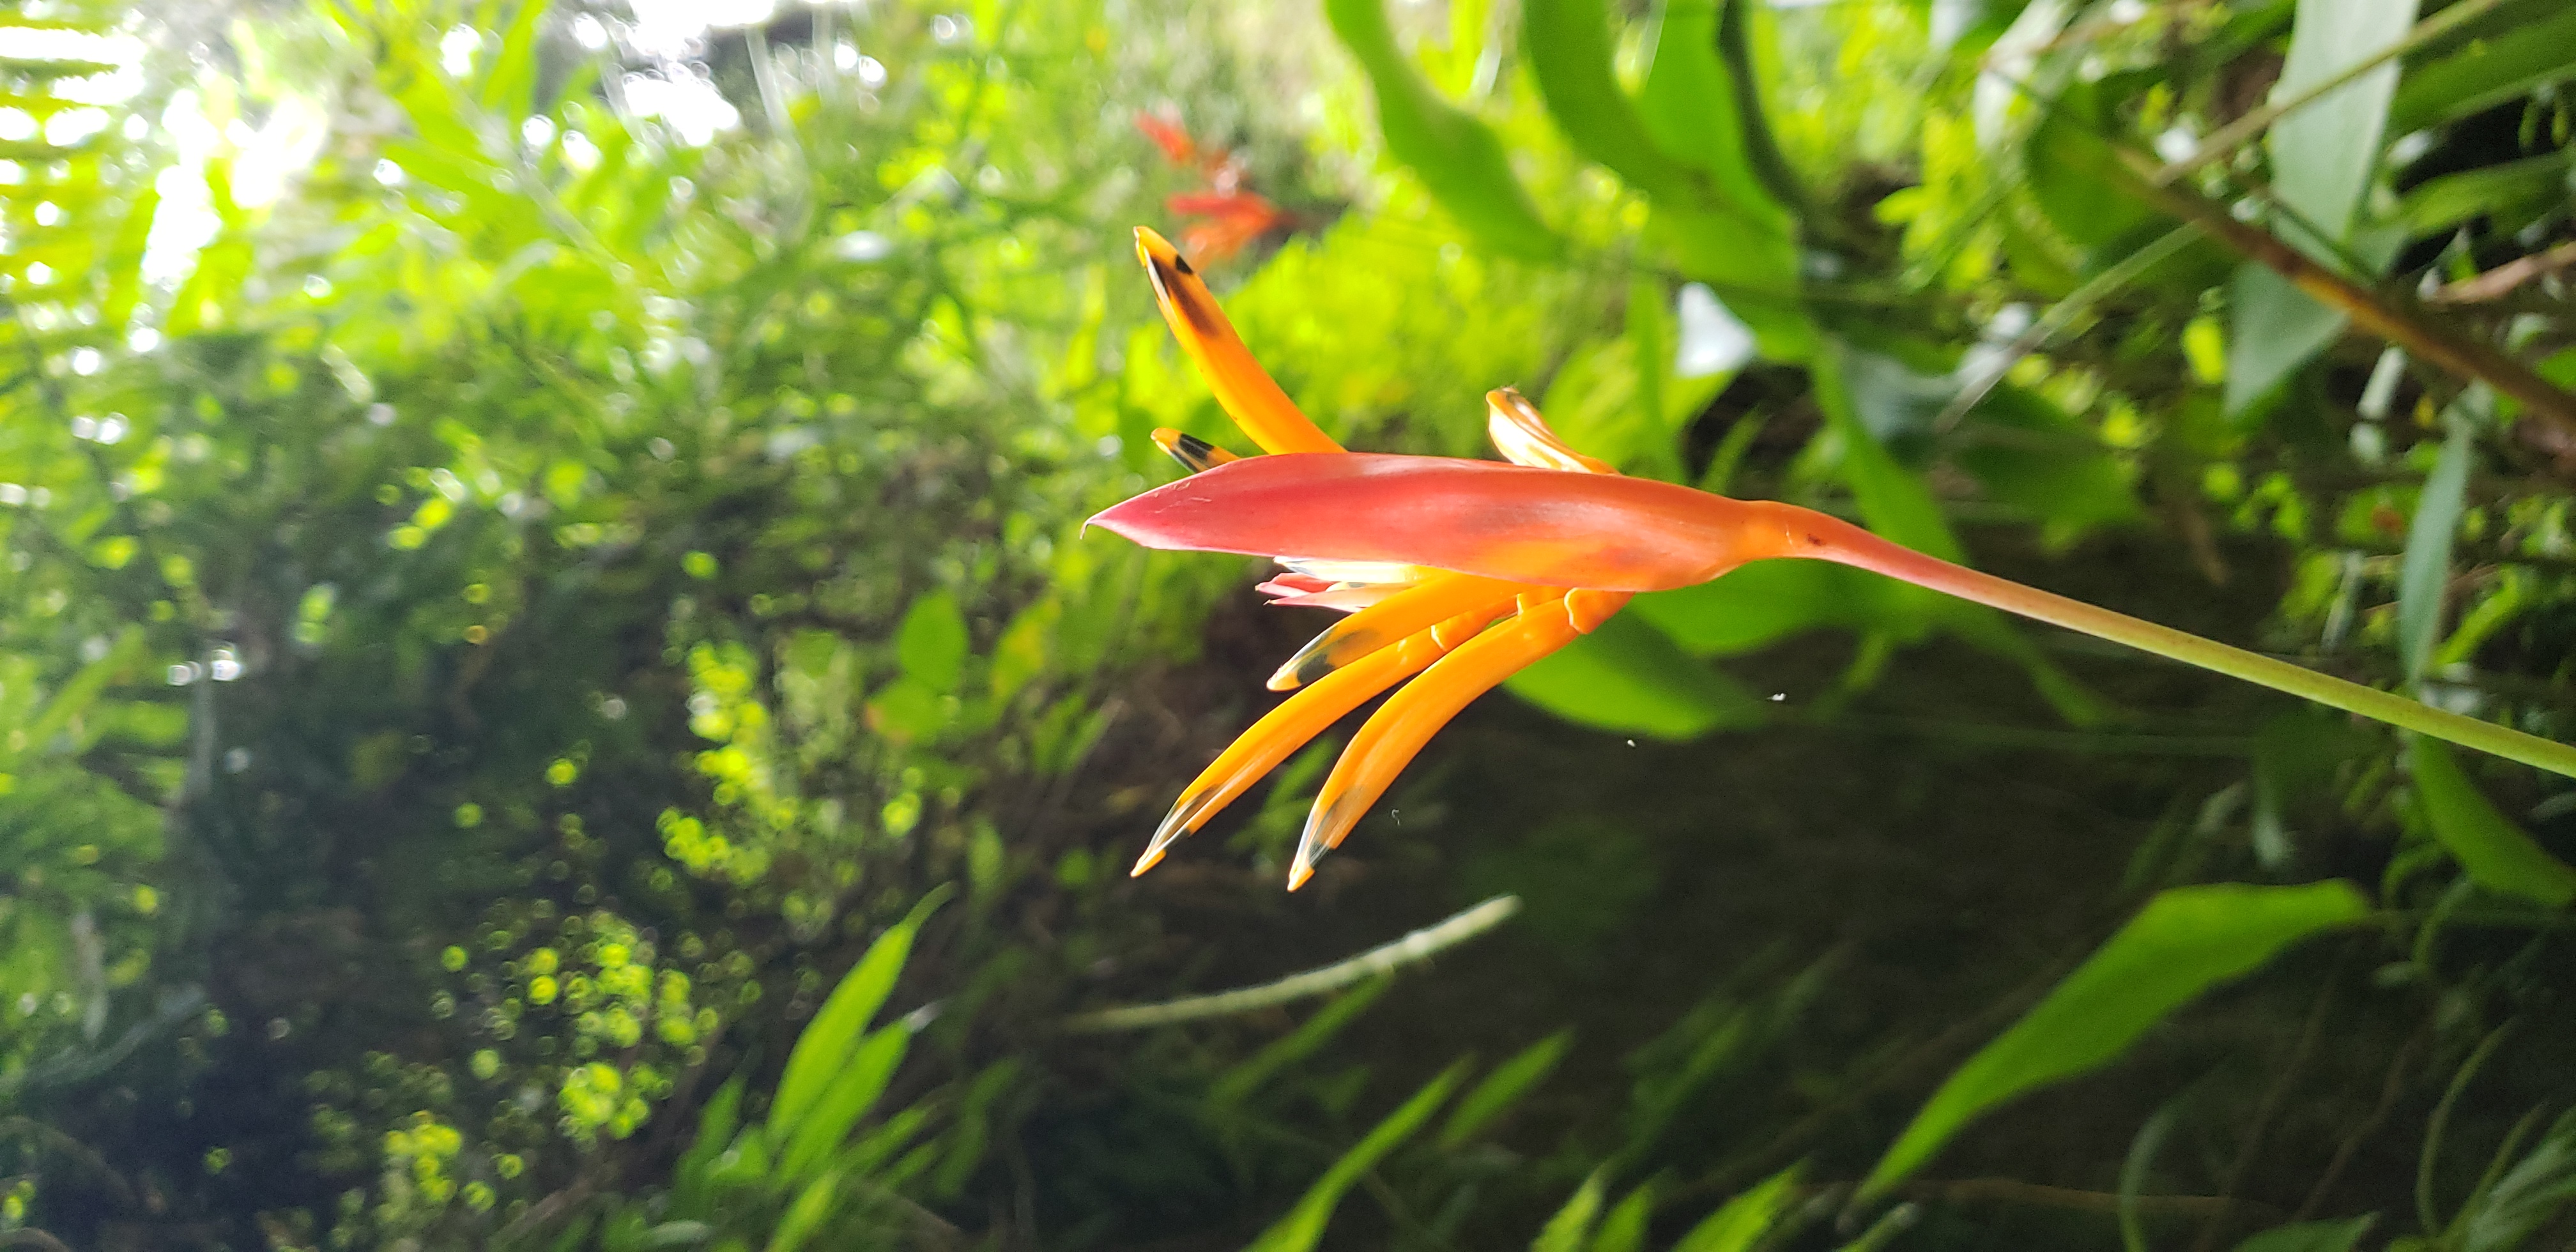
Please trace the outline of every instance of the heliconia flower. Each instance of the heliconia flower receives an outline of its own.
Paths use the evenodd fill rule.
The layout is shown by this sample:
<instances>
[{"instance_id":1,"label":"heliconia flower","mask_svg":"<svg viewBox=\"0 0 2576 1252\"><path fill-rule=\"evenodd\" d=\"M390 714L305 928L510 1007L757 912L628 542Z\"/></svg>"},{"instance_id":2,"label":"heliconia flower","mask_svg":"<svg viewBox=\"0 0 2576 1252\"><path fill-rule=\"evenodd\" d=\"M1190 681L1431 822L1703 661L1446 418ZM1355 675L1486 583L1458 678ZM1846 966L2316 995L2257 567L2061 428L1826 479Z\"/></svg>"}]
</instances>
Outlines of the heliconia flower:
<instances>
[{"instance_id":1,"label":"heliconia flower","mask_svg":"<svg viewBox=\"0 0 2576 1252\"><path fill-rule=\"evenodd\" d=\"M1448 458L1347 453L1303 416L1254 361L1193 272L1159 235L1140 228L1137 241L1165 318L1231 418L1271 455L1242 459L1175 431L1155 435L1193 474L1107 509L1090 521L1147 547L1273 556L1291 570L1262 584L1275 601L1351 610L1270 677L1272 690L1294 690L1186 787L1133 869L1137 875L1315 736L1378 694L1398 688L1351 740L1319 791L1289 873L1292 891L1311 876L1314 860L1344 837L1437 730L1485 691L1595 628L1637 593L1693 586L1756 560L1803 557L1851 565L2026 617L2095 635L2573 777L2576 749L1912 552L1835 517L1780 502L1735 500L1660 481L1626 478L1562 443L1526 399L1507 389L1489 393L1489 434L1511 464Z\"/></svg>"}]
</instances>

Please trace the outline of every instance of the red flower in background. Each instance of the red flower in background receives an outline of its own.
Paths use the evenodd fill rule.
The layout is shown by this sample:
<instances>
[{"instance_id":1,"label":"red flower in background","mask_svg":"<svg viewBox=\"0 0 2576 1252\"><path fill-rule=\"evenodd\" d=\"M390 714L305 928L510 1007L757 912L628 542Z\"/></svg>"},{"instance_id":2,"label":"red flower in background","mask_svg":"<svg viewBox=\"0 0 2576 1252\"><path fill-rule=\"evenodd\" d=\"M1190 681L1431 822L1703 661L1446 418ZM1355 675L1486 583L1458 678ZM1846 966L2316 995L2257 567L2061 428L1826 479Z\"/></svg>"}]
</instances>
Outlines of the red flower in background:
<instances>
[{"instance_id":1,"label":"red flower in background","mask_svg":"<svg viewBox=\"0 0 2576 1252\"><path fill-rule=\"evenodd\" d=\"M1210 260L1229 257L1273 230L1294 228L1296 217L1262 196L1241 186L1245 171L1233 151L1204 149L1177 120L1150 112L1138 112L1134 126L1155 144L1172 165L1198 170L1208 184L1203 191L1176 193L1165 200L1166 211L1186 219L1199 219L1183 227L1183 241L1188 250Z\"/></svg>"}]
</instances>

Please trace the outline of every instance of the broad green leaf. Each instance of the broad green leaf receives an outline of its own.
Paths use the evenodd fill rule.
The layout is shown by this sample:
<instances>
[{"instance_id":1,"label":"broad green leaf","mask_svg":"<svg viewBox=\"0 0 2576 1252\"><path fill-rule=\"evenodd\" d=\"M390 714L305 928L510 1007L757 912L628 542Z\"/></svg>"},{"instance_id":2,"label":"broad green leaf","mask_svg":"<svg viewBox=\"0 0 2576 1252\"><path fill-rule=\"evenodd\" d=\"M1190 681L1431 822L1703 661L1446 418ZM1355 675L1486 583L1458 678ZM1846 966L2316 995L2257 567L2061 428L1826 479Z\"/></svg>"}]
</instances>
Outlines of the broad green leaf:
<instances>
[{"instance_id":1,"label":"broad green leaf","mask_svg":"<svg viewBox=\"0 0 2576 1252\"><path fill-rule=\"evenodd\" d=\"M2351 883L2334 880L2276 888L2228 883L2163 891L2025 1016L1951 1074L1873 1170L1859 1193L1864 1200L1882 1195L1929 1160L1971 1120L2034 1089L2085 1073L2116 1058L2150 1027L2205 991L2257 969L2291 942L2365 919L2369 906Z\"/></svg>"},{"instance_id":2,"label":"broad green leaf","mask_svg":"<svg viewBox=\"0 0 2576 1252\"><path fill-rule=\"evenodd\" d=\"M1795 1197L1798 1170L1794 1166L1737 1195L1691 1229L1674 1246L1672 1252L1751 1252L1773 1227Z\"/></svg>"},{"instance_id":3,"label":"broad green leaf","mask_svg":"<svg viewBox=\"0 0 2576 1252\"><path fill-rule=\"evenodd\" d=\"M821 1097L835 1071L847 1063L867 1025L890 994L906 962L917 928L951 893L945 885L924 897L906 918L877 939L847 973L799 1035L789 1055L771 1105L768 1126L773 1142L788 1142L800 1120Z\"/></svg>"},{"instance_id":4,"label":"broad green leaf","mask_svg":"<svg viewBox=\"0 0 2576 1252\"><path fill-rule=\"evenodd\" d=\"M792 1131L781 1141L773 1131L773 1142L781 1142L777 1179L780 1186L792 1185L826 1162L882 1094L908 1050L911 1030L900 1020L869 1033L848 1055L818 1098L791 1123Z\"/></svg>"},{"instance_id":5,"label":"broad green leaf","mask_svg":"<svg viewBox=\"0 0 2576 1252\"><path fill-rule=\"evenodd\" d=\"M2409 69L2390 106L2390 129L2402 133L2462 118L2526 94L2542 86L2576 76L2576 9L2569 9L2472 42L2460 50L2427 64Z\"/></svg>"},{"instance_id":6,"label":"broad green leaf","mask_svg":"<svg viewBox=\"0 0 2576 1252\"><path fill-rule=\"evenodd\" d=\"M2284 206L2328 240L2347 238L2375 167L2399 70L2392 60L2275 121L2267 136L2272 190ZM2403 39L2416 20L2417 0L2299 0L2289 48L2271 98L2277 102L2300 96Z\"/></svg>"},{"instance_id":7,"label":"broad green leaf","mask_svg":"<svg viewBox=\"0 0 2576 1252\"><path fill-rule=\"evenodd\" d=\"M2345 315L2316 302L2269 268L2249 261L2240 267L2229 288L2229 323L2224 391L2226 412L2235 416L2271 394L2284 380L2338 337L2345 324Z\"/></svg>"},{"instance_id":8,"label":"broad green leaf","mask_svg":"<svg viewBox=\"0 0 2576 1252\"><path fill-rule=\"evenodd\" d=\"M2408 752L2415 788L2429 826L2439 842L2477 885L2556 908L2576 900L2576 869L2548 854L2530 835L2490 804L2461 768L2446 744L2424 736L2410 736Z\"/></svg>"},{"instance_id":9,"label":"broad green leaf","mask_svg":"<svg viewBox=\"0 0 2576 1252\"><path fill-rule=\"evenodd\" d=\"M2376 1219L2366 1215L2345 1220L2292 1223L2261 1232L2249 1237L2236 1246L2235 1252L2351 1252Z\"/></svg>"},{"instance_id":10,"label":"broad green leaf","mask_svg":"<svg viewBox=\"0 0 2576 1252\"><path fill-rule=\"evenodd\" d=\"M1654 14L1652 51L1635 107L1651 139L1672 157L1702 172L1722 204L1748 224L1785 235L1793 228L1789 217L1763 184L1747 149L1744 119L1737 106L1736 84L1718 49L1719 0L1662 0Z\"/></svg>"},{"instance_id":11,"label":"broad green leaf","mask_svg":"<svg viewBox=\"0 0 2576 1252\"><path fill-rule=\"evenodd\" d=\"M1669 201L1657 201L1648 216L1644 238L1687 277L1708 284L1754 335L1761 355L1775 361L1804 362L1815 354L1819 333L1803 307L1797 244L1789 234L1751 228L1735 217Z\"/></svg>"},{"instance_id":12,"label":"broad green leaf","mask_svg":"<svg viewBox=\"0 0 2576 1252\"><path fill-rule=\"evenodd\" d=\"M1464 229L1494 251L1521 259L1544 260L1558 255L1561 245L1512 171L1507 152L1489 126L1440 97L1420 76L1397 45L1380 0L1326 0L1325 12L1336 35L1360 63L1376 95L1381 129L1390 155L1412 169L1432 195Z\"/></svg>"},{"instance_id":13,"label":"broad green leaf","mask_svg":"<svg viewBox=\"0 0 2576 1252\"><path fill-rule=\"evenodd\" d=\"M1439 1134L1438 1143L1443 1151L1454 1151L1548 1077L1570 1046L1574 1034L1569 1027L1532 1045L1495 1068L1457 1103Z\"/></svg>"},{"instance_id":14,"label":"broad green leaf","mask_svg":"<svg viewBox=\"0 0 2576 1252\"><path fill-rule=\"evenodd\" d=\"M708 1169L734 1138L739 1125L740 1106L746 1082L740 1076L728 1081L699 1111L698 1128L689 1148L682 1154L672 1171L675 1211L681 1216L700 1216L706 1213L705 1203L713 1199L707 1192Z\"/></svg>"},{"instance_id":15,"label":"broad green leaf","mask_svg":"<svg viewBox=\"0 0 2576 1252\"><path fill-rule=\"evenodd\" d=\"M1603 0L1525 0L1522 15L1523 50L1550 115L1579 153L1618 174L1630 186L1656 200L1672 200L1703 209L1715 206L1715 197L1702 187L1700 176L1655 143L1637 109L1619 83L1612 67L1614 42Z\"/></svg>"},{"instance_id":16,"label":"broad green leaf","mask_svg":"<svg viewBox=\"0 0 2576 1252\"><path fill-rule=\"evenodd\" d=\"M1763 720L1761 706L1725 676L1680 650L1668 637L1641 619L1622 613L1548 657L1514 675L1505 686L1515 694L1567 720L1609 731L1671 741L1685 741L1718 729L1751 726Z\"/></svg>"},{"instance_id":17,"label":"broad green leaf","mask_svg":"<svg viewBox=\"0 0 2576 1252\"><path fill-rule=\"evenodd\" d=\"M968 628L955 595L941 589L916 596L900 624L896 641L897 652L905 677L940 695L956 689L969 651Z\"/></svg>"},{"instance_id":18,"label":"broad green leaf","mask_svg":"<svg viewBox=\"0 0 2576 1252\"><path fill-rule=\"evenodd\" d=\"M2157 218L2151 209L2121 186L2125 176L2113 151L2101 137L2091 96L2100 89L2094 85L2078 84L2032 130L2023 154L2030 192L2051 225L2073 242L2090 250L2136 233Z\"/></svg>"},{"instance_id":19,"label":"broad green leaf","mask_svg":"<svg viewBox=\"0 0 2576 1252\"><path fill-rule=\"evenodd\" d=\"M2397 607L2399 648L2409 682L2422 680L2440 635L2454 541L2463 511L2466 483L2476 451L2471 424L2455 412L2438 459L2419 496L2414 517L2410 524L2401 565Z\"/></svg>"},{"instance_id":20,"label":"broad green leaf","mask_svg":"<svg viewBox=\"0 0 2576 1252\"><path fill-rule=\"evenodd\" d=\"M1442 1072L1368 1133L1359 1143L1335 1161L1281 1221L1264 1232L1246 1252L1309 1252L1319 1244L1332 1215L1345 1192L1432 1116L1464 1077L1467 1062L1461 1061Z\"/></svg>"},{"instance_id":21,"label":"broad green leaf","mask_svg":"<svg viewBox=\"0 0 2576 1252\"><path fill-rule=\"evenodd\" d=\"M1582 1252L1604 1200L1606 1181L1602 1170L1595 1169L1570 1197L1548 1220L1530 1246L1530 1252Z\"/></svg>"},{"instance_id":22,"label":"broad green leaf","mask_svg":"<svg viewBox=\"0 0 2576 1252\"><path fill-rule=\"evenodd\" d=\"M18 729L29 747L40 750L96 703L111 681L134 666L144 654L147 642L140 627L127 627L104 657L85 665L54 694L34 718Z\"/></svg>"},{"instance_id":23,"label":"broad green leaf","mask_svg":"<svg viewBox=\"0 0 2576 1252\"><path fill-rule=\"evenodd\" d=\"M483 106L513 124L531 111L538 74L539 51L544 17L552 7L549 0L519 0L519 7L509 26L499 34L500 47L479 95Z\"/></svg>"}]
</instances>

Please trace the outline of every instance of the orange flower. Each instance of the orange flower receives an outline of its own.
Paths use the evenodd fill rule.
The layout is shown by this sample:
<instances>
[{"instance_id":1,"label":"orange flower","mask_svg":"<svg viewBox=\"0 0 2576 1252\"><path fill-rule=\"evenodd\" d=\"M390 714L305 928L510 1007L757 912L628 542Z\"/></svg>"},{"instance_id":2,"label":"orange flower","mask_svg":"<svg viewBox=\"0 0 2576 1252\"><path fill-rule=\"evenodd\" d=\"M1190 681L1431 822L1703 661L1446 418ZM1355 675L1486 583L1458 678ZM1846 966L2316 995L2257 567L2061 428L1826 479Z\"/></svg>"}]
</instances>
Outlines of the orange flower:
<instances>
[{"instance_id":1,"label":"orange flower","mask_svg":"<svg viewBox=\"0 0 2576 1252\"><path fill-rule=\"evenodd\" d=\"M1194 831L1313 737L1368 700L1420 674L1364 724L1323 785L1290 869L1290 889L1303 885L1321 853L1336 846L1431 736L1477 696L1607 619L1629 599L1626 592L1539 585L1396 562L1294 557L1295 526L1250 541L1290 569L1262 585L1277 603L1331 607L1352 612L1293 656L1269 679L1270 688L1297 692L1256 723L1185 789L1133 869L1139 875L1162 859L1173 840ZM1231 418L1267 453L1339 453L1331 459L1356 465L1388 459L1348 455L1298 410L1246 349L1193 269L1159 234L1139 227L1137 244L1167 321ZM1507 389L1489 393L1489 429L1499 450L1520 465L1611 475L1609 466L1566 447L1526 399ZM1238 459L1193 437L1162 429L1155 440L1193 471L1212 470ZM1113 530L1157 547L1148 517L1152 492L1094 519ZM1278 460L1302 463L1322 459L1293 455Z\"/></svg>"}]
</instances>

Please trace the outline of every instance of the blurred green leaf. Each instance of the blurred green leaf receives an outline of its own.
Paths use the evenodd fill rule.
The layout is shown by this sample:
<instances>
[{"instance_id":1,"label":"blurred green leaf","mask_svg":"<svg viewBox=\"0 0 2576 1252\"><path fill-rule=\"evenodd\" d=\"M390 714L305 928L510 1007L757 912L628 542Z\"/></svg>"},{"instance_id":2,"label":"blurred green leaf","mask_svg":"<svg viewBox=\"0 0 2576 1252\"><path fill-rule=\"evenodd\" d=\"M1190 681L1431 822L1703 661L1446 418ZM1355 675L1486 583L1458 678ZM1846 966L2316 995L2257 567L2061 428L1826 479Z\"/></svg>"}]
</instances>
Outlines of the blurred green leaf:
<instances>
[{"instance_id":1,"label":"blurred green leaf","mask_svg":"<svg viewBox=\"0 0 2576 1252\"><path fill-rule=\"evenodd\" d=\"M2205 991L2258 969L2289 943L2366 918L2369 906L2349 883L2335 880L2282 888L2232 884L2179 888L2163 892L2015 1024L1952 1073L1868 1176L1860 1192L1863 1199L1879 1196L1921 1167L1973 1119L2029 1091L2090 1071L2118 1057L2146 1030Z\"/></svg>"},{"instance_id":2,"label":"blurred green leaf","mask_svg":"<svg viewBox=\"0 0 2576 1252\"><path fill-rule=\"evenodd\" d=\"M2529 1246L2528 1240L2576 1198L2576 1112L2562 1114L2535 1145L2490 1185L2473 1196L2453 1224L2462 1252L2505 1252Z\"/></svg>"},{"instance_id":3,"label":"blurred green leaf","mask_svg":"<svg viewBox=\"0 0 2576 1252\"><path fill-rule=\"evenodd\" d=\"M2397 624L2401 659L2409 682L2423 679L2441 633L2441 623L2447 601L2452 549L2464 507L2467 479L2477 452L2470 423L2455 412L2434 469L2427 478L2410 523L2400 570Z\"/></svg>"},{"instance_id":4,"label":"blurred green leaf","mask_svg":"<svg viewBox=\"0 0 2576 1252\"><path fill-rule=\"evenodd\" d=\"M1730 656L1744 654L1809 628L1836 627L1860 631L1889 627L1891 613L1900 613L1891 581L1846 566L1807 560L1770 560L1750 563L1709 582L1690 587L1638 596L1624 616L1640 617L1656 626L1684 651L1695 656Z\"/></svg>"},{"instance_id":5,"label":"blurred green leaf","mask_svg":"<svg viewBox=\"0 0 2576 1252\"><path fill-rule=\"evenodd\" d=\"M2133 520L2143 513L2121 460L2088 426L2038 394L2009 384L2000 384L1972 411L1962 430L1970 442L1954 455L1958 464L1976 478L1991 498L2035 513L2046 544L2061 547L2091 529Z\"/></svg>"},{"instance_id":6,"label":"blurred green leaf","mask_svg":"<svg viewBox=\"0 0 2576 1252\"><path fill-rule=\"evenodd\" d=\"M2336 241L2348 238L2376 163L2400 67L2392 60L2273 122L2267 136L2272 188L2280 203L2299 219L2299 227ZM2291 41L2271 99L2297 98L2402 40L2415 22L2419 0L2299 0Z\"/></svg>"},{"instance_id":7,"label":"blurred green leaf","mask_svg":"<svg viewBox=\"0 0 2576 1252\"><path fill-rule=\"evenodd\" d=\"M1525 0L1522 17L1523 51L1549 113L1575 148L1589 159L1610 169L1635 189L1657 200L1670 199L1702 208L1712 202L1693 171L1659 146L1613 72L1613 37L1603 0Z\"/></svg>"},{"instance_id":8,"label":"blurred green leaf","mask_svg":"<svg viewBox=\"0 0 2576 1252\"><path fill-rule=\"evenodd\" d=\"M2337 339L2345 324L2345 315L2308 297L2270 268L2249 261L2240 267L2229 289L2229 326L2224 390L2226 412L2240 414L2269 395L2296 370Z\"/></svg>"},{"instance_id":9,"label":"blurred green leaf","mask_svg":"<svg viewBox=\"0 0 2576 1252\"><path fill-rule=\"evenodd\" d=\"M2409 736L2408 755L2417 794L2433 834L2475 883L2494 891L2558 908L2576 900L2576 869L2550 855L2528 834L2489 803L2458 764L2447 745L2424 736Z\"/></svg>"},{"instance_id":10,"label":"blurred green leaf","mask_svg":"<svg viewBox=\"0 0 2576 1252\"><path fill-rule=\"evenodd\" d=\"M1582 1252L1604 1200L1606 1180L1602 1170L1597 1169L1588 1175L1572 1196L1550 1217L1530 1246L1530 1252Z\"/></svg>"},{"instance_id":11,"label":"blurred green leaf","mask_svg":"<svg viewBox=\"0 0 2576 1252\"><path fill-rule=\"evenodd\" d=\"M1436 1111L1463 1078L1468 1064L1462 1060L1441 1073L1370 1131L1360 1142L1336 1160L1281 1221L1267 1230L1248 1248L1246 1252L1308 1252L1319 1244L1343 1194L1382 1159L1411 1136Z\"/></svg>"},{"instance_id":12,"label":"blurred green leaf","mask_svg":"<svg viewBox=\"0 0 2576 1252\"><path fill-rule=\"evenodd\" d=\"M1794 1166L1775 1175L1747 1191L1738 1194L1692 1228L1674 1246L1672 1252L1752 1252L1796 1197L1798 1169Z\"/></svg>"},{"instance_id":13,"label":"blurred green leaf","mask_svg":"<svg viewBox=\"0 0 2576 1252\"><path fill-rule=\"evenodd\" d=\"M2404 194L2394 217L2417 237L2439 233L2485 215L2496 219L2497 233L2511 234L2544 214L2563 207L2571 195L2571 173L2576 173L2576 149L2568 149L2430 179Z\"/></svg>"},{"instance_id":14,"label":"blurred green leaf","mask_svg":"<svg viewBox=\"0 0 2576 1252\"><path fill-rule=\"evenodd\" d=\"M1485 245L1504 255L1533 260L1556 257L1562 246L1516 177L1501 142L1487 125L1439 97L1398 48L1380 0L1326 0L1325 13L1337 37L1352 52L1371 82L1388 151L1414 172L1450 216Z\"/></svg>"},{"instance_id":15,"label":"blurred green leaf","mask_svg":"<svg viewBox=\"0 0 2576 1252\"><path fill-rule=\"evenodd\" d=\"M2363 1216L2337 1221L2293 1223L2261 1232L2249 1237L2236 1246L2235 1252L2351 1252L2374 1222L2375 1217Z\"/></svg>"},{"instance_id":16,"label":"blurred green leaf","mask_svg":"<svg viewBox=\"0 0 2576 1252\"><path fill-rule=\"evenodd\" d=\"M776 1184L791 1187L827 1161L882 1094L908 1050L911 1032L903 1022L896 1022L869 1033L850 1052L811 1106L799 1110L783 1140L773 1131L773 1141L779 1144Z\"/></svg>"},{"instance_id":17,"label":"blurred green leaf","mask_svg":"<svg viewBox=\"0 0 2576 1252\"><path fill-rule=\"evenodd\" d=\"M2389 108L2391 128L2401 133L2460 119L2576 74L2576 10L2564 10L2469 42L2459 50L2427 64L2410 67Z\"/></svg>"},{"instance_id":18,"label":"blurred green leaf","mask_svg":"<svg viewBox=\"0 0 2576 1252\"><path fill-rule=\"evenodd\" d=\"M956 690L969 649L968 627L954 593L943 589L918 595L906 611L897 634L896 649L905 677L936 693L945 694Z\"/></svg>"},{"instance_id":19,"label":"blurred green leaf","mask_svg":"<svg viewBox=\"0 0 2576 1252\"><path fill-rule=\"evenodd\" d=\"M1544 1081L1552 1073L1573 1040L1572 1029L1561 1030L1528 1047L1496 1067L1455 1105L1439 1134L1437 1143L1443 1151L1454 1151Z\"/></svg>"},{"instance_id":20,"label":"blurred green leaf","mask_svg":"<svg viewBox=\"0 0 2576 1252\"><path fill-rule=\"evenodd\" d=\"M1786 235L1792 220L1768 191L1751 161L1732 75L1719 52L1720 0L1660 0L1652 18L1653 44L1635 107L1647 132L1666 153L1703 173L1721 203L1750 225Z\"/></svg>"},{"instance_id":21,"label":"blurred green leaf","mask_svg":"<svg viewBox=\"0 0 2576 1252\"><path fill-rule=\"evenodd\" d=\"M1392 984L1388 978L1378 977L1341 993L1290 1033L1220 1075L1210 1086L1210 1102L1220 1107L1239 1104L1283 1068L1321 1049Z\"/></svg>"},{"instance_id":22,"label":"blurred green leaf","mask_svg":"<svg viewBox=\"0 0 2576 1252\"><path fill-rule=\"evenodd\" d=\"M1645 1243L1655 1204L1655 1184L1651 1179L1634 1188L1604 1217L1585 1252L1640 1252Z\"/></svg>"},{"instance_id":23,"label":"blurred green leaf","mask_svg":"<svg viewBox=\"0 0 2576 1252\"><path fill-rule=\"evenodd\" d=\"M1756 726L1763 718L1762 707L1731 680L1681 651L1660 631L1625 612L1506 681L1509 691L1567 720L1607 731L1684 742L1717 729Z\"/></svg>"}]
</instances>

